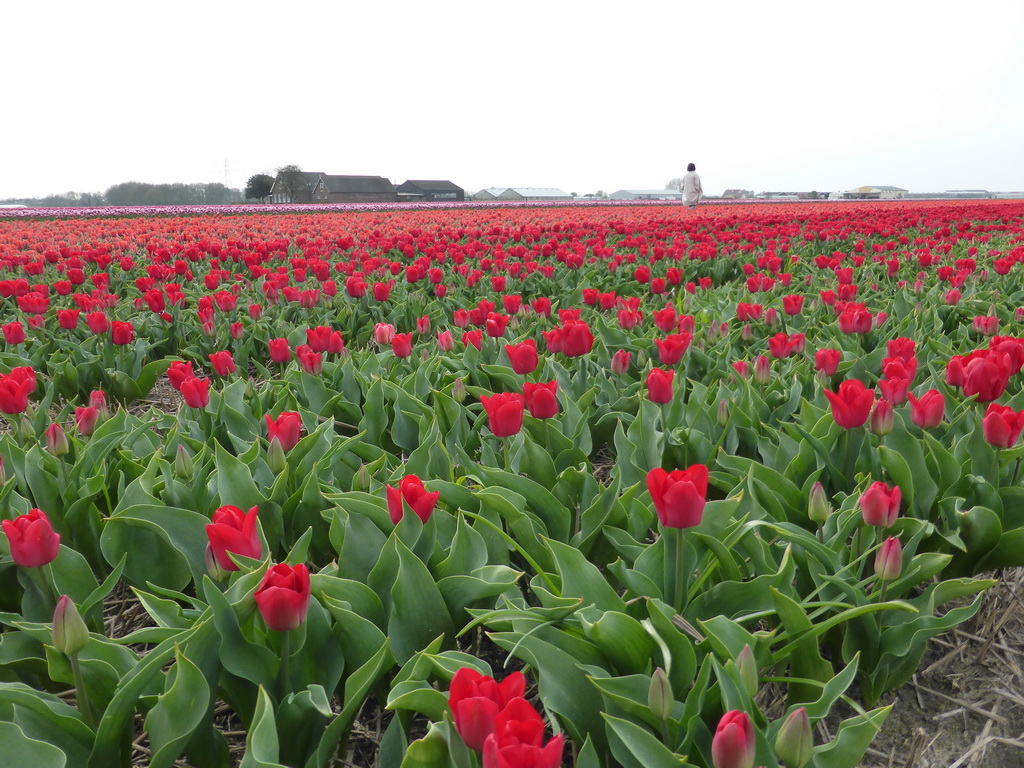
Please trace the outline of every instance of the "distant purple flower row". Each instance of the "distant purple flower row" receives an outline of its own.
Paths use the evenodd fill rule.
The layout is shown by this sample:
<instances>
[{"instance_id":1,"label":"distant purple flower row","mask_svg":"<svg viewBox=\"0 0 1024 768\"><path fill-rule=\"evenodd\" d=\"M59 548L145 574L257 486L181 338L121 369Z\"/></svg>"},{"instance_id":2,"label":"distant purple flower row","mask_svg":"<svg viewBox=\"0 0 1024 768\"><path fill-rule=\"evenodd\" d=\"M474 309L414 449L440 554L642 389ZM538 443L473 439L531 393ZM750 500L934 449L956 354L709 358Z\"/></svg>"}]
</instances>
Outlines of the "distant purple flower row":
<instances>
[{"instance_id":1,"label":"distant purple flower row","mask_svg":"<svg viewBox=\"0 0 1024 768\"><path fill-rule=\"evenodd\" d=\"M393 203L309 204L258 204L190 206L139 206L0 208L0 218L67 218L153 216L189 216L194 215L327 212L408 210L417 209L496 208L665 205L682 204L663 200L581 200L569 202L548 201L542 202L484 201ZM746 199L742 200L706 200L700 205L745 204L768 204L792 201Z\"/></svg>"}]
</instances>

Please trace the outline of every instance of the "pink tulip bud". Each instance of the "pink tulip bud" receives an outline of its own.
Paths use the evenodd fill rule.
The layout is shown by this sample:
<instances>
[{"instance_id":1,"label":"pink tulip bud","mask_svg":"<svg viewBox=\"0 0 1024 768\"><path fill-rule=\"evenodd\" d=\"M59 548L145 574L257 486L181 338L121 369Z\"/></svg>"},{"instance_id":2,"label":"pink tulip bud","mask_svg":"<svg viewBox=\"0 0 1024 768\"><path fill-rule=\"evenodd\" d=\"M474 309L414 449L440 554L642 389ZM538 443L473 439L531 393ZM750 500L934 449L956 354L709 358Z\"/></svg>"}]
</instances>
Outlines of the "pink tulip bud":
<instances>
[{"instance_id":1,"label":"pink tulip bud","mask_svg":"<svg viewBox=\"0 0 1024 768\"><path fill-rule=\"evenodd\" d=\"M875 562L875 572L880 580L886 581L898 578L902 569L902 550L900 540L895 537L888 537L877 552Z\"/></svg>"},{"instance_id":2,"label":"pink tulip bud","mask_svg":"<svg viewBox=\"0 0 1024 768\"><path fill-rule=\"evenodd\" d=\"M756 382L763 385L771 382L771 376L770 361L768 357L764 355L760 355L755 361L754 368L754 373L753 377Z\"/></svg>"},{"instance_id":3,"label":"pink tulip bud","mask_svg":"<svg viewBox=\"0 0 1024 768\"><path fill-rule=\"evenodd\" d=\"M881 436L888 434L892 431L894 424L894 414L892 402L886 399L881 399L876 402L871 414L870 427L873 434Z\"/></svg>"},{"instance_id":4,"label":"pink tulip bud","mask_svg":"<svg viewBox=\"0 0 1024 768\"><path fill-rule=\"evenodd\" d=\"M53 456L63 456L70 452L70 448L67 436L62 427L58 423L53 423L47 429L45 433L46 448Z\"/></svg>"}]
</instances>

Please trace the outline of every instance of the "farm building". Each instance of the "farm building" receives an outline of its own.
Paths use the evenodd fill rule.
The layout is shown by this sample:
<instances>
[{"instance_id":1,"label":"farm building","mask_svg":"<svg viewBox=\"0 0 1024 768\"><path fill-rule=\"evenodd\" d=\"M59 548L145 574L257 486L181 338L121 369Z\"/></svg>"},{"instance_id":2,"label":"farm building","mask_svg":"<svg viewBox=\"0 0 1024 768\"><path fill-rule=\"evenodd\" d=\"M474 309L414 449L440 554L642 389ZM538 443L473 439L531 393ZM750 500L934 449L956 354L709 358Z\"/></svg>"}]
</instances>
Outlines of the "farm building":
<instances>
[{"instance_id":1,"label":"farm building","mask_svg":"<svg viewBox=\"0 0 1024 768\"><path fill-rule=\"evenodd\" d=\"M407 180L406 182L398 186L396 191L400 201L465 201L465 191L460 187L450 181L444 180Z\"/></svg>"},{"instance_id":2,"label":"farm building","mask_svg":"<svg viewBox=\"0 0 1024 768\"><path fill-rule=\"evenodd\" d=\"M495 198L499 200L528 201L572 201L573 197L569 194L559 189L549 188L507 188Z\"/></svg>"},{"instance_id":3,"label":"farm building","mask_svg":"<svg viewBox=\"0 0 1024 768\"><path fill-rule=\"evenodd\" d=\"M614 192L609 195L609 199L616 200L665 200L678 201L683 199L683 193L672 190L640 190L636 189L626 190L625 189Z\"/></svg>"},{"instance_id":4,"label":"farm building","mask_svg":"<svg viewBox=\"0 0 1024 768\"><path fill-rule=\"evenodd\" d=\"M321 175L313 191L313 202L346 203L396 202L398 198L393 184L387 179L377 176Z\"/></svg>"},{"instance_id":5,"label":"farm building","mask_svg":"<svg viewBox=\"0 0 1024 768\"><path fill-rule=\"evenodd\" d=\"M313 189L323 174L319 172L306 172L296 171L287 173L279 173L271 188L270 195L272 203L308 203L312 202Z\"/></svg>"},{"instance_id":6,"label":"farm building","mask_svg":"<svg viewBox=\"0 0 1024 768\"><path fill-rule=\"evenodd\" d=\"M494 187L481 190L472 195L472 200L483 201L492 201L497 199L500 194L504 192L507 189L503 187Z\"/></svg>"},{"instance_id":7,"label":"farm building","mask_svg":"<svg viewBox=\"0 0 1024 768\"><path fill-rule=\"evenodd\" d=\"M330 175L319 172L295 172L287 174L279 174L271 189L271 198L273 203L357 203L396 202L398 198L393 184L387 179L377 176L358 176Z\"/></svg>"},{"instance_id":8,"label":"farm building","mask_svg":"<svg viewBox=\"0 0 1024 768\"><path fill-rule=\"evenodd\" d=\"M849 190L844 193L844 197L848 199L905 199L909 190L892 186L864 186Z\"/></svg>"}]
</instances>

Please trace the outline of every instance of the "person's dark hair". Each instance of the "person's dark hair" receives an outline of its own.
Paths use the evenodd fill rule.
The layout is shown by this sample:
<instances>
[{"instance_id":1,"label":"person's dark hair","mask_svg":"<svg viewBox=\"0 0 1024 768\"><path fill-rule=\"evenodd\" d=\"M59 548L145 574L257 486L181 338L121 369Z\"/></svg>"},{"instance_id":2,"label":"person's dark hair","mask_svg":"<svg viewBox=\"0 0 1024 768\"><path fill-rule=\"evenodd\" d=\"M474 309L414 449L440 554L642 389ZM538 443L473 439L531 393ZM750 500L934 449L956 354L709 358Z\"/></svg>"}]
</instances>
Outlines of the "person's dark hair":
<instances>
[{"instance_id":1,"label":"person's dark hair","mask_svg":"<svg viewBox=\"0 0 1024 768\"><path fill-rule=\"evenodd\" d=\"M696 170L695 164L693 163L689 163L687 167L687 172L692 172Z\"/></svg>"}]
</instances>

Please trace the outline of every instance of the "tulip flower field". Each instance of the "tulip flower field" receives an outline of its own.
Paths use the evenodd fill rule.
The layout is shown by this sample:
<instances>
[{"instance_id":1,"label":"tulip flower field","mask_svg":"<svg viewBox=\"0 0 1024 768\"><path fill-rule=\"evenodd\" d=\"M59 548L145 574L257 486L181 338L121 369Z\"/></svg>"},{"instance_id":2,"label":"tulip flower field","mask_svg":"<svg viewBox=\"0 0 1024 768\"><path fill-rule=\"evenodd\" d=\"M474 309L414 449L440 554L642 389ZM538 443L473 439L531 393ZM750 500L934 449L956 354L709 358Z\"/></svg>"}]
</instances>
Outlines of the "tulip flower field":
<instances>
[{"instance_id":1,"label":"tulip flower field","mask_svg":"<svg viewBox=\"0 0 1024 768\"><path fill-rule=\"evenodd\" d=\"M389 208L385 210L157 209L114 216L0 218L0 460L0 745L11 764L60 768L146 766L556 768L856 768L891 710L886 697L916 673L931 639L972 618L1002 569L1024 565L1024 266L1024 201L910 202L760 205ZM785 696L784 707L765 705L767 685Z\"/></svg>"}]
</instances>

